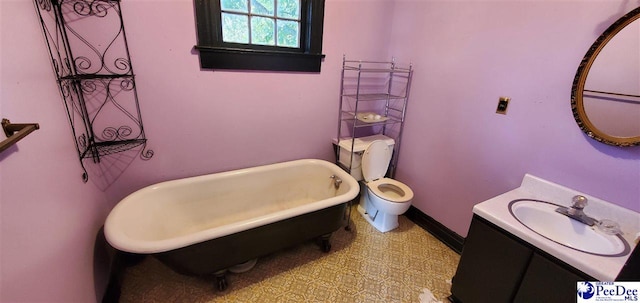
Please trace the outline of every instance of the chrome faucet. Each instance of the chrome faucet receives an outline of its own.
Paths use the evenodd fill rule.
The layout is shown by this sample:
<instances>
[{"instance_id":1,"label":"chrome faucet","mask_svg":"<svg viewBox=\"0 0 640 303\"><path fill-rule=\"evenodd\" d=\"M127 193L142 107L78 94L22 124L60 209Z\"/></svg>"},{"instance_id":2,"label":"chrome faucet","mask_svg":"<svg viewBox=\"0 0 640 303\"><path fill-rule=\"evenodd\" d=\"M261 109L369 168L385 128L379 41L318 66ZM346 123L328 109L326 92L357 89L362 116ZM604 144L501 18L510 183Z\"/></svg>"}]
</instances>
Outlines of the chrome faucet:
<instances>
[{"instance_id":1,"label":"chrome faucet","mask_svg":"<svg viewBox=\"0 0 640 303\"><path fill-rule=\"evenodd\" d=\"M591 226L592 226L599 221L591 217L590 217L584 213L583 209L587 206L588 202L587 198L581 195L577 195L572 198L573 205L569 208L565 207L560 207L556 209L556 212L560 213L585 224Z\"/></svg>"},{"instance_id":2,"label":"chrome faucet","mask_svg":"<svg viewBox=\"0 0 640 303\"><path fill-rule=\"evenodd\" d=\"M343 181L335 175L331 175L330 178L334 180L334 185L335 189L339 189L340 186Z\"/></svg>"}]
</instances>

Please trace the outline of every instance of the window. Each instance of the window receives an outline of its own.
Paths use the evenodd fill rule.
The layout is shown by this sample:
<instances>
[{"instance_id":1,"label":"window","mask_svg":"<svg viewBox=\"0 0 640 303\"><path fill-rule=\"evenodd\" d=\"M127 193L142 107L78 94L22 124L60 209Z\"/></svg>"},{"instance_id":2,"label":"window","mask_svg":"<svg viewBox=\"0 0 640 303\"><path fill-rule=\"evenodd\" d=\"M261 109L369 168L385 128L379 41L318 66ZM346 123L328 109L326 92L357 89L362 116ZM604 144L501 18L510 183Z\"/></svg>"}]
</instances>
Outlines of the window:
<instances>
[{"instance_id":1,"label":"window","mask_svg":"<svg viewBox=\"0 0 640 303\"><path fill-rule=\"evenodd\" d=\"M221 8L221 16L222 38L223 42L259 45L266 45L293 48L300 48L301 11L300 10L300 0L252 0L248 2L244 0L220 0Z\"/></svg>"},{"instance_id":2,"label":"window","mask_svg":"<svg viewBox=\"0 0 640 303\"><path fill-rule=\"evenodd\" d=\"M226 69L319 72L322 59L322 38L325 0L196 0L195 4L198 41L196 48L199 52L201 68Z\"/></svg>"}]
</instances>

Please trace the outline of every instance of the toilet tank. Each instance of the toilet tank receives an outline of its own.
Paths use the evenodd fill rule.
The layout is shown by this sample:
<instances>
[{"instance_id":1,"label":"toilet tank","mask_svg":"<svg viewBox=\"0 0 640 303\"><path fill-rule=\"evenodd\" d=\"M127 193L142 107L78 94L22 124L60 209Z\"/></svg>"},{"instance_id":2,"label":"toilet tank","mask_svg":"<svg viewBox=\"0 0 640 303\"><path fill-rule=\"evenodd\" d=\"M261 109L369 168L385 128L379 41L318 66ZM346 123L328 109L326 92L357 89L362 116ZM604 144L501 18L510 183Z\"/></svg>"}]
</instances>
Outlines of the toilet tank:
<instances>
[{"instance_id":1,"label":"toilet tank","mask_svg":"<svg viewBox=\"0 0 640 303\"><path fill-rule=\"evenodd\" d=\"M351 163L351 154L353 154L353 166L352 164L350 173L356 180L360 181L363 179L361 167L361 161L362 155L371 142L378 140L382 140L386 142L392 150L395 143L394 139L383 135L373 135L371 136L361 137L353 139L353 151L352 148L352 138L342 138L338 143L338 147L339 151L338 156L338 162L348 169Z\"/></svg>"}]
</instances>

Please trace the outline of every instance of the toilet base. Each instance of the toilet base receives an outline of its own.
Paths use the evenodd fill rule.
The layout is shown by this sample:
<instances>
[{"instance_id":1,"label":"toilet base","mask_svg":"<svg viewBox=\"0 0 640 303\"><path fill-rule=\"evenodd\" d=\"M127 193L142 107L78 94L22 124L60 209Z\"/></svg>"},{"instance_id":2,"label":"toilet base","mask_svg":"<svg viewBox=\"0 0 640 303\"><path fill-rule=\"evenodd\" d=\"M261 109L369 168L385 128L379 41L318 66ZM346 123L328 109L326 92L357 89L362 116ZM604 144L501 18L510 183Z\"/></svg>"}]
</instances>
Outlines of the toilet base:
<instances>
[{"instance_id":1,"label":"toilet base","mask_svg":"<svg viewBox=\"0 0 640 303\"><path fill-rule=\"evenodd\" d=\"M375 213L369 215L362 205L358 205L357 208L358 212L362 215L365 220L379 231L384 233L395 229L399 226L398 219L398 215L390 215L376 210L377 214ZM375 208L370 207L374 210Z\"/></svg>"}]
</instances>

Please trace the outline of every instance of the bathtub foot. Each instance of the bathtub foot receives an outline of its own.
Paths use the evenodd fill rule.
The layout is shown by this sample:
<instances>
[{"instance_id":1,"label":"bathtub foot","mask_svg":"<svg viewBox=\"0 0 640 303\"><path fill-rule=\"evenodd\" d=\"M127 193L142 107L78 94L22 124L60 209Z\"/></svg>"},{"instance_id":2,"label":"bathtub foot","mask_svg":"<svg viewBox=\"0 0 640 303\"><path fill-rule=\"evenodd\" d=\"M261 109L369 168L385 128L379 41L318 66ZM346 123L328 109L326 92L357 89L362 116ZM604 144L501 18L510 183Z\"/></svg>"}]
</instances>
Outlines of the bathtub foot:
<instances>
[{"instance_id":1,"label":"bathtub foot","mask_svg":"<svg viewBox=\"0 0 640 303\"><path fill-rule=\"evenodd\" d=\"M219 291L223 291L227 289L228 285L228 283L225 275L221 277L216 277L216 284L217 288Z\"/></svg>"},{"instance_id":2,"label":"bathtub foot","mask_svg":"<svg viewBox=\"0 0 640 303\"><path fill-rule=\"evenodd\" d=\"M228 287L228 283L226 277L226 270L222 270L214 273L215 277L216 289L217 287L218 291L223 291L227 289Z\"/></svg>"},{"instance_id":3,"label":"bathtub foot","mask_svg":"<svg viewBox=\"0 0 640 303\"><path fill-rule=\"evenodd\" d=\"M322 251L326 253L330 252L331 248L330 238L331 234L327 235L324 235L320 237L320 241L319 244Z\"/></svg>"},{"instance_id":4,"label":"bathtub foot","mask_svg":"<svg viewBox=\"0 0 640 303\"><path fill-rule=\"evenodd\" d=\"M322 251L326 253L330 252L331 248L331 245L328 239L322 241Z\"/></svg>"}]
</instances>

